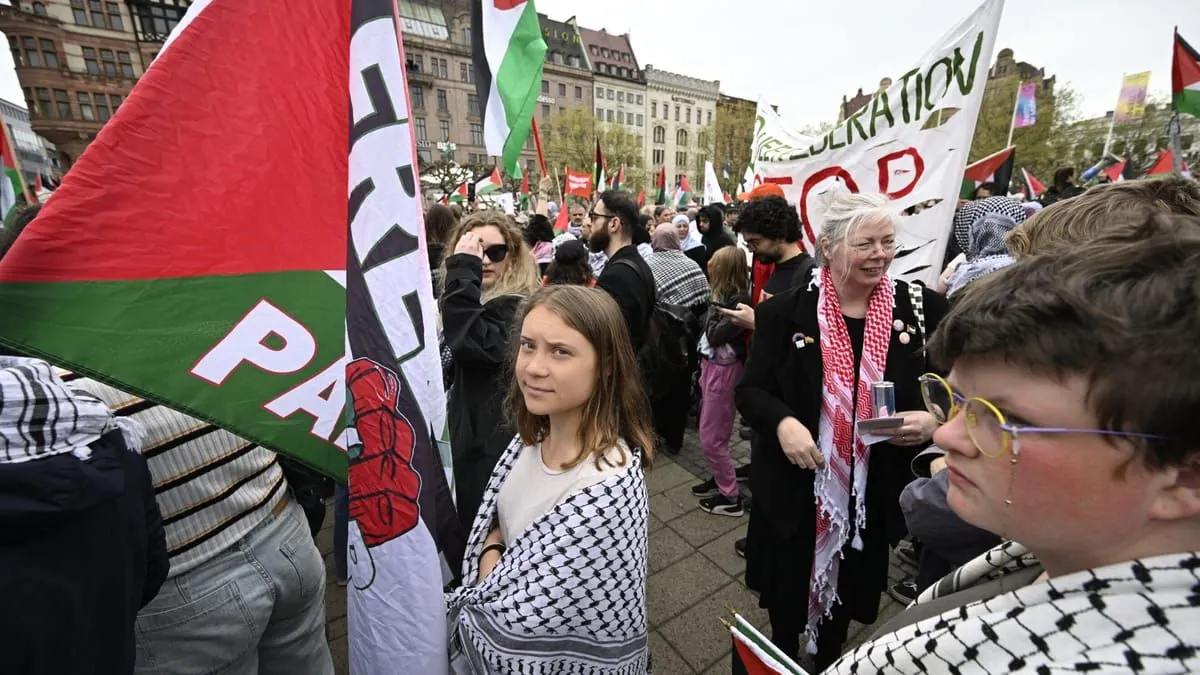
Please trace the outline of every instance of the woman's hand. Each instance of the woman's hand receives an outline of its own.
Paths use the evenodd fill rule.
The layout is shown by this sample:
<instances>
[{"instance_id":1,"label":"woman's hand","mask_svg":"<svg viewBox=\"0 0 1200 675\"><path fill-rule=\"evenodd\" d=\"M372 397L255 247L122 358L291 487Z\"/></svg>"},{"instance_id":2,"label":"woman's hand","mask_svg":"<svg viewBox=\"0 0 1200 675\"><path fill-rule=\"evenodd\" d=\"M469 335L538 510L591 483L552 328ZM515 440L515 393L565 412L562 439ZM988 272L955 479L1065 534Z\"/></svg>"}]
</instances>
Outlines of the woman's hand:
<instances>
[{"instance_id":1,"label":"woman's hand","mask_svg":"<svg viewBox=\"0 0 1200 675\"><path fill-rule=\"evenodd\" d=\"M498 563L502 555L500 551L492 550L483 554L480 559L478 580L481 581L487 577ZM499 527L495 527L483 542L483 548L494 543L503 543L503 538Z\"/></svg>"},{"instance_id":2,"label":"woman's hand","mask_svg":"<svg viewBox=\"0 0 1200 675\"><path fill-rule=\"evenodd\" d=\"M753 308L742 303L738 303L735 309L729 309L722 307L718 307L719 311L730 319L737 326L750 330L754 330L755 326L755 316Z\"/></svg>"},{"instance_id":3,"label":"woman's hand","mask_svg":"<svg viewBox=\"0 0 1200 675\"><path fill-rule=\"evenodd\" d=\"M814 470L823 467L825 463L823 456L817 447L809 430L794 417L787 417L777 425L777 436L786 458L798 467Z\"/></svg>"},{"instance_id":4,"label":"woman's hand","mask_svg":"<svg viewBox=\"0 0 1200 675\"><path fill-rule=\"evenodd\" d=\"M547 176L543 176L539 182L538 187L538 193L548 195L554 186L551 178Z\"/></svg>"},{"instance_id":5,"label":"woman's hand","mask_svg":"<svg viewBox=\"0 0 1200 675\"><path fill-rule=\"evenodd\" d=\"M906 447L920 445L931 440L934 432L939 426L931 414L925 411L907 411L898 413L899 416L904 418L904 424L891 434L891 444Z\"/></svg>"},{"instance_id":6,"label":"woman's hand","mask_svg":"<svg viewBox=\"0 0 1200 675\"><path fill-rule=\"evenodd\" d=\"M459 254L463 253L472 255L482 260L484 252L482 239L477 235L472 232L465 232L457 243L455 249L455 254Z\"/></svg>"}]
</instances>

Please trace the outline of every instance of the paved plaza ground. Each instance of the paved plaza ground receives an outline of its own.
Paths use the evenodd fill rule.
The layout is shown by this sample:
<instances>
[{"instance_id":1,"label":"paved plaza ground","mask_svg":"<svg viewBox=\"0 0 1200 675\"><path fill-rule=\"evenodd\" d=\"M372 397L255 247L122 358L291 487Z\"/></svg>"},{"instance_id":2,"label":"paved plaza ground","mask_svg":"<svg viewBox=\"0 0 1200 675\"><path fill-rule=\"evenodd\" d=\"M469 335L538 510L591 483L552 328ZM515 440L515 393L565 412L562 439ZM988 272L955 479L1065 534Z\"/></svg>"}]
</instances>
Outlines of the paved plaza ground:
<instances>
[{"instance_id":1,"label":"paved plaza ground","mask_svg":"<svg viewBox=\"0 0 1200 675\"><path fill-rule=\"evenodd\" d=\"M731 640L720 619L728 617L727 606L735 609L766 633L770 632L766 612L758 608L756 595L744 586L745 562L734 553L733 541L745 535L748 517L735 518L708 514L700 510L689 489L699 480L709 477L694 429L689 429L682 452L675 456L660 455L648 476L651 516L648 597L650 639L655 675L729 675L730 669ZM347 627L345 589L334 584L332 548L332 515L331 511L317 540L327 564L327 630L338 675L347 674ZM871 627L853 623L847 648L854 647L869 636ZM882 599L880 622L887 621L903 607L886 595ZM738 465L749 460L749 443L736 437L732 452ZM906 571L894 557L890 572L894 582L905 576Z\"/></svg>"}]
</instances>

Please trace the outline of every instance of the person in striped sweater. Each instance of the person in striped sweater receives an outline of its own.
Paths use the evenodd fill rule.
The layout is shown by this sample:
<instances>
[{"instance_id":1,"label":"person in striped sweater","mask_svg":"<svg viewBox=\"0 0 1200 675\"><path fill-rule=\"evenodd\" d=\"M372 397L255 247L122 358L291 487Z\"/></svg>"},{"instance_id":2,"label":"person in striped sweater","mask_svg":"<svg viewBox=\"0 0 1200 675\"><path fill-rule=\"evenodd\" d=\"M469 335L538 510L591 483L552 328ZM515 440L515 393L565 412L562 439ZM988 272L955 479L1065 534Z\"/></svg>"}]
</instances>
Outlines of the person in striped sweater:
<instances>
[{"instance_id":1,"label":"person in striped sweater","mask_svg":"<svg viewBox=\"0 0 1200 675\"><path fill-rule=\"evenodd\" d=\"M301 675L331 675L334 671L325 633L324 591L326 571L302 508L292 496L276 453L205 422L90 379L63 371L62 378L69 386L101 399L117 417L138 421L146 432L142 451L150 470L166 536L171 572L158 594L137 616L136 673L162 675L202 672L245 673L274 672Z\"/></svg>"}]
</instances>

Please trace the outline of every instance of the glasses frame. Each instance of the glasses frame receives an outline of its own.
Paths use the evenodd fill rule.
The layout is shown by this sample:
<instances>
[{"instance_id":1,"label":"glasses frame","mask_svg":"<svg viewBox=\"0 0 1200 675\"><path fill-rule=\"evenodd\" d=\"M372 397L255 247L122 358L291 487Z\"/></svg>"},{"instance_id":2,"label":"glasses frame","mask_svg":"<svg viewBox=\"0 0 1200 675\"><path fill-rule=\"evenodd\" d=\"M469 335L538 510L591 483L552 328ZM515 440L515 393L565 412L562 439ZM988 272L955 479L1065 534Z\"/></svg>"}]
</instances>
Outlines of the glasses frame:
<instances>
[{"instance_id":1,"label":"glasses frame","mask_svg":"<svg viewBox=\"0 0 1200 675\"><path fill-rule=\"evenodd\" d=\"M1162 436L1138 432L1130 432L1091 428L1041 427L1009 423L1002 411L988 400L977 397L967 398L956 392L946 379L934 373L926 373L919 378L922 397L927 411L941 424L946 424L969 405L974 402L982 405L998 419L998 428L1003 432L1000 452L996 454L986 452L976 435L978 423L968 418L964 421L970 438L978 451L986 457L998 460L1011 452L1016 455L1014 440L1022 433L1031 434L1091 434L1114 437L1136 438L1146 440L1162 440ZM931 386L940 386L950 395L951 409L940 419L927 388Z\"/></svg>"}]
</instances>

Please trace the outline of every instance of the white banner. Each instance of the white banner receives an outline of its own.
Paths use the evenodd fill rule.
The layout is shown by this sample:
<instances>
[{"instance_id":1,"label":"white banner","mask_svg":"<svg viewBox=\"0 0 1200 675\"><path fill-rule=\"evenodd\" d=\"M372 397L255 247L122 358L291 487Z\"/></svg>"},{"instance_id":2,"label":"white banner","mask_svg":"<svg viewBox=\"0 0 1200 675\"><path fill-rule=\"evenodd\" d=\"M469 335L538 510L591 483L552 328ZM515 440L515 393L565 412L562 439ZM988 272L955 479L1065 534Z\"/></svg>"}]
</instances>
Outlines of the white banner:
<instances>
[{"instance_id":1,"label":"white banner","mask_svg":"<svg viewBox=\"0 0 1200 675\"><path fill-rule=\"evenodd\" d=\"M706 161L704 168L704 190L703 203L706 205L714 203L724 203L724 199L722 191L713 166L710 161Z\"/></svg>"},{"instance_id":2,"label":"white banner","mask_svg":"<svg viewBox=\"0 0 1200 675\"><path fill-rule=\"evenodd\" d=\"M901 249L890 271L892 275L933 285L940 273L985 86L1004 0L988 0L934 44L916 66L894 76L890 89L877 93L864 108L821 137L811 138L790 130L767 104L759 103L752 153L755 172L754 183L771 182L779 184L789 202L796 204L804 224L804 246L811 252L822 223L821 196L833 191L882 192L896 200L900 209L930 200L942 201L916 215L902 217L898 237Z\"/></svg>"}]
</instances>

